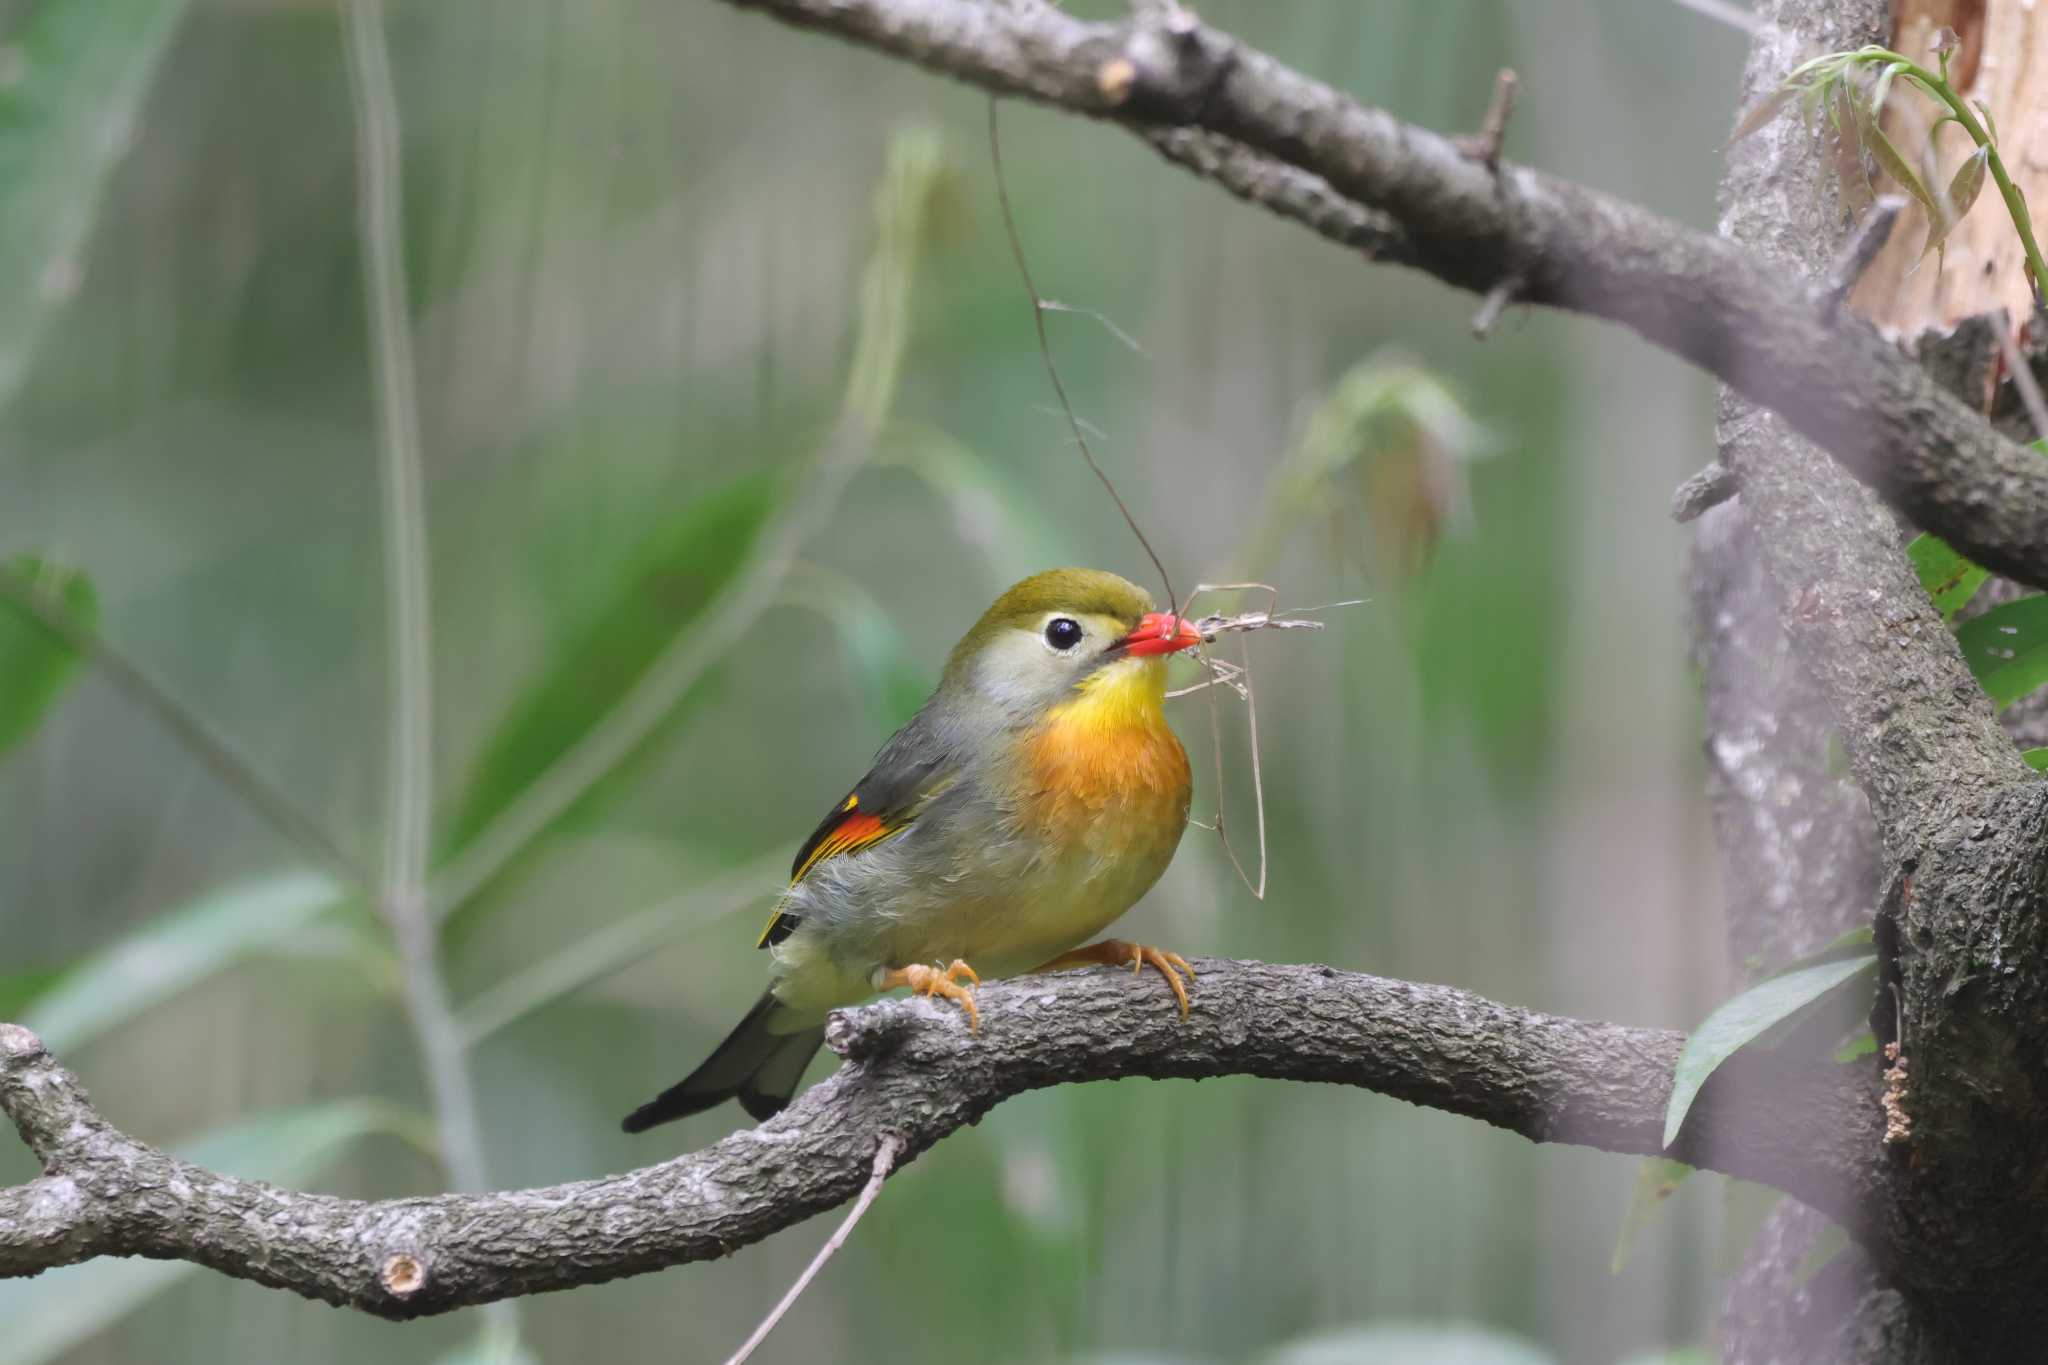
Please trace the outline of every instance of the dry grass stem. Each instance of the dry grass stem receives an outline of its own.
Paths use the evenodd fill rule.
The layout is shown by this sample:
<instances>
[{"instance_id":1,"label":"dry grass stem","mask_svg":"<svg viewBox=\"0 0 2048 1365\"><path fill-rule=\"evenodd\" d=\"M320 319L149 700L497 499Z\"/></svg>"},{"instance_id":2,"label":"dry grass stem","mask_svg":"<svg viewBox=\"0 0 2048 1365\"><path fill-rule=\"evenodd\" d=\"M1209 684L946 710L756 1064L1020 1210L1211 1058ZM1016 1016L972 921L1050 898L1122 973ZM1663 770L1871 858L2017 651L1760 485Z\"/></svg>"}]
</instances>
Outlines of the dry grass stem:
<instances>
[{"instance_id":1,"label":"dry grass stem","mask_svg":"<svg viewBox=\"0 0 2048 1365\"><path fill-rule=\"evenodd\" d=\"M774 1308L746 1341L727 1361L725 1365L743 1365L805 1290L827 1262L845 1242L880 1192L906 1145L901 1136L891 1133L883 1136L877 1147L869 1179L845 1219Z\"/></svg>"},{"instance_id":2,"label":"dry grass stem","mask_svg":"<svg viewBox=\"0 0 2048 1365\"><path fill-rule=\"evenodd\" d=\"M1209 675L1204 681L1168 692L1169 698L1211 691L1209 713L1216 778L1217 808L1214 824L1192 822L1215 832L1241 881L1256 899L1264 900L1268 870L1267 843L1257 711L1248 644L1242 638L1250 632L1267 629L1323 629L1325 623L1306 614L1359 604L1360 598L1282 612L1278 604L1278 590L1267 583L1199 584L1178 611L1202 636L1205 644L1193 655ZM1218 686L1234 691L1247 707L1258 852L1258 875L1253 879L1230 842L1223 802L1225 783L1220 711L1214 691ZM1214 613L1197 618L1187 616L1187 610L1199 596L1225 592L1263 592L1267 597L1265 609L1238 613ZM1215 656L1207 647L1224 634L1239 635L1239 661L1235 663Z\"/></svg>"}]
</instances>

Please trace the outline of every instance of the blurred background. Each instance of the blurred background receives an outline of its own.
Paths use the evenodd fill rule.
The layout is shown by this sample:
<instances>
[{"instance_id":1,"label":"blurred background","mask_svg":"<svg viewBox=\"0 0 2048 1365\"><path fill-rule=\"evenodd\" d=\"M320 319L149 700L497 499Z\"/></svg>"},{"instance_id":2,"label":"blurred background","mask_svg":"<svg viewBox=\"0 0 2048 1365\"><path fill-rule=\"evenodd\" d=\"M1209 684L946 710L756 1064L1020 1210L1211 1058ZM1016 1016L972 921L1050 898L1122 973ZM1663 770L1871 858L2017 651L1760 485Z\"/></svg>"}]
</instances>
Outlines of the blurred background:
<instances>
[{"instance_id":1,"label":"blurred background","mask_svg":"<svg viewBox=\"0 0 2048 1365\"><path fill-rule=\"evenodd\" d=\"M589 1178L709 1144L744 1120L730 1108L629 1140L617 1117L694 1065L759 991L766 961L751 946L793 849L934 681L945 650L1003 585L1058 562L1157 578L1070 443L998 216L982 96L889 61L713 4L667 0L395 0L384 9L397 114L431 605L431 911L490 1186ZM365 1198L449 1188L400 956L372 904L385 849L389 655L379 413L344 12L318 0L0 4L0 197L0 555L119 654L85 667L13 611L16 686L0 686L0 846L0 1014L41 1029L115 1124L234 1172ZM1711 386L1617 330L1513 311L1479 343L1471 298L1350 254L1193 180L1115 130L1006 105L1003 166L1039 290L1073 309L1046 318L1077 416L1179 585L1257 574L1297 606L1363 596L1324 632L1253 637L1272 873L1259 904L1203 830L1119 931L1191 953L1299 960L1457 985L1540 1010L1685 1029L1727 992L1669 489L1711 457ZM1635 1162L1522 1139L1355 1090L1234 1081L1073 1086L1012 1101L903 1171L757 1361L1671 1360L1708 1345L1720 1263L1747 1222L1720 1178L1692 1180L1652 1219ZM1476 127L1500 65L1522 75L1508 154L1706 228L1746 37L1673 2L1398 0L1277 6L1213 0L1203 17L1365 101L1446 131ZM106 1261L0 1287L0 1362L722 1359L785 1291L837 1214L713 1263L400 1328L183 1266ZM341 867L278 828L292 817L164 716L208 729L339 846ZM1243 706L1224 699L1224 799L1244 851L1253 822ZM1218 804L1205 698L1176 702L1206 820ZM574 783L559 765L595 733L613 752ZM34 1174L8 1140L0 1184Z\"/></svg>"}]
</instances>

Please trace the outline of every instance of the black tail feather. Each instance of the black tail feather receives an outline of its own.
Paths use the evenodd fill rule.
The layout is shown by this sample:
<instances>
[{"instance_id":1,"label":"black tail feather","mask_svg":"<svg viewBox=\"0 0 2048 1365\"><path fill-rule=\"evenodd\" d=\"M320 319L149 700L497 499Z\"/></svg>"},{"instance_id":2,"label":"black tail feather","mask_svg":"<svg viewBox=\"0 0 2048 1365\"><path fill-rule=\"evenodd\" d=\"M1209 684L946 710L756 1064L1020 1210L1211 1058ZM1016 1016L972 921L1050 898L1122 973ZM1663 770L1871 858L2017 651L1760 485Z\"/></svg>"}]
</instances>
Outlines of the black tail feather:
<instances>
[{"instance_id":1,"label":"black tail feather","mask_svg":"<svg viewBox=\"0 0 2048 1365\"><path fill-rule=\"evenodd\" d=\"M766 992L733 1031L694 1072L627 1116L621 1126L628 1134L709 1109L734 1097L757 1122L778 1113L793 1095L811 1059L822 1044L824 1033L822 1026L793 1033L771 1032L767 1024L779 1003Z\"/></svg>"}]
</instances>

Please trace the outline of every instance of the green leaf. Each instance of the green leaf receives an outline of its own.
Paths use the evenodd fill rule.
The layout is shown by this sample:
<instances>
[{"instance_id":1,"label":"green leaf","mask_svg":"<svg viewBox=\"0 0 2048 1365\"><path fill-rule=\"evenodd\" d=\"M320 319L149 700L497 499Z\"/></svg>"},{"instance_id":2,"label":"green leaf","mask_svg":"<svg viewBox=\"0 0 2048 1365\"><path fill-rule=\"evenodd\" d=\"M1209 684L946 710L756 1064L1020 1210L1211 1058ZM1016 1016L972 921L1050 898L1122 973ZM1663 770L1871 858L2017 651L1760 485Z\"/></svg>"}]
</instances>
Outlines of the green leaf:
<instances>
[{"instance_id":1,"label":"green leaf","mask_svg":"<svg viewBox=\"0 0 2048 1365\"><path fill-rule=\"evenodd\" d=\"M84 663L79 651L44 623L30 603L90 634L98 623L97 596L91 581L83 574L25 554L0 565L0 754L4 754L28 735Z\"/></svg>"},{"instance_id":2,"label":"green leaf","mask_svg":"<svg viewBox=\"0 0 2048 1365\"><path fill-rule=\"evenodd\" d=\"M31 1002L47 991L64 976L65 969L57 967L14 969L0 974L0 1020L13 1020L21 1017Z\"/></svg>"},{"instance_id":3,"label":"green leaf","mask_svg":"<svg viewBox=\"0 0 2048 1365\"><path fill-rule=\"evenodd\" d=\"M1667 1110L1663 1141L1667 1148L1676 1137L1701 1086L1726 1059L1775 1024L1876 967L1875 953L1792 970L1765 980L1718 1007L1686 1041L1675 1069L1674 1087Z\"/></svg>"},{"instance_id":4,"label":"green leaf","mask_svg":"<svg viewBox=\"0 0 2048 1365\"><path fill-rule=\"evenodd\" d=\"M2038 771L2048 771L2048 747L2030 749L2023 751L2021 756L2028 765Z\"/></svg>"},{"instance_id":5,"label":"green leaf","mask_svg":"<svg viewBox=\"0 0 2048 1365\"><path fill-rule=\"evenodd\" d=\"M1952 179L1947 191L1947 215L1937 213L1930 216L1928 236L1920 254L1922 260L1928 252L1943 246L1946 237L1968 212L1982 189L1989 150L1981 148L1963 162Z\"/></svg>"},{"instance_id":6,"label":"green leaf","mask_svg":"<svg viewBox=\"0 0 2048 1365\"><path fill-rule=\"evenodd\" d=\"M2048 682L2048 595L2033 595L2000 605L1956 628L1957 642L1970 669L2000 710Z\"/></svg>"},{"instance_id":7,"label":"green leaf","mask_svg":"<svg viewBox=\"0 0 2048 1365\"><path fill-rule=\"evenodd\" d=\"M151 919L71 970L32 1003L20 1023L36 1032L60 1057L198 982L256 953L279 946L304 931L339 902L343 891L324 874L295 872L231 887Z\"/></svg>"},{"instance_id":8,"label":"green leaf","mask_svg":"<svg viewBox=\"0 0 2048 1365\"><path fill-rule=\"evenodd\" d=\"M29 368L37 340L48 319L74 292L83 267L82 259L109 173L125 154L156 65L184 8L183 0L95 0L91 3L39 3L15 10L4 53L9 75L0 84L0 301L0 405L10 400Z\"/></svg>"},{"instance_id":9,"label":"green leaf","mask_svg":"<svg viewBox=\"0 0 2048 1365\"><path fill-rule=\"evenodd\" d=\"M1864 142L1874 156L1881 170L1895 181L1926 208L1931 217L1939 219L1941 210L1931 193L1903 157L1873 117L1865 116L1861 129Z\"/></svg>"},{"instance_id":10,"label":"green leaf","mask_svg":"<svg viewBox=\"0 0 2048 1365\"><path fill-rule=\"evenodd\" d=\"M1905 62L1893 62L1886 65L1874 84L1871 94L1869 105L1874 117L1881 118L1888 98L1891 85L1896 76L1908 68Z\"/></svg>"},{"instance_id":11,"label":"green leaf","mask_svg":"<svg viewBox=\"0 0 2048 1365\"><path fill-rule=\"evenodd\" d=\"M1945 541L1924 532L1908 544L1907 552L1923 587L1945 619L1951 619L1974 595L1989 577L1989 572L1958 554Z\"/></svg>"},{"instance_id":12,"label":"green leaf","mask_svg":"<svg viewBox=\"0 0 2048 1365\"><path fill-rule=\"evenodd\" d=\"M0 1336L0 1365L43 1365L89 1339L200 1268L188 1262L109 1259L49 1271L34 1279L0 1281L0 1320L7 1328ZM419 1119L382 1102L359 1099L262 1114L224 1127L179 1148L179 1155L212 1171L288 1186L303 1185L346 1145L378 1132L404 1135L419 1126Z\"/></svg>"},{"instance_id":13,"label":"green leaf","mask_svg":"<svg viewBox=\"0 0 2048 1365\"><path fill-rule=\"evenodd\" d=\"M1845 931L1820 947L1780 966L1772 975L1781 975L1789 971L1832 961L1868 956L1870 947L1874 942L1874 927L1869 925L1863 925Z\"/></svg>"},{"instance_id":14,"label":"green leaf","mask_svg":"<svg viewBox=\"0 0 2048 1365\"><path fill-rule=\"evenodd\" d=\"M1850 1063L1862 1057L1875 1054L1878 1050L1874 1035L1867 1024L1855 1032L1835 1050L1830 1059L1838 1063Z\"/></svg>"},{"instance_id":15,"label":"green leaf","mask_svg":"<svg viewBox=\"0 0 2048 1365\"><path fill-rule=\"evenodd\" d=\"M1610 1274L1617 1275L1625 1268L1647 1226L1669 1198L1694 1171L1693 1166L1668 1158L1645 1158L1637 1164L1635 1184L1610 1259Z\"/></svg>"},{"instance_id":16,"label":"green leaf","mask_svg":"<svg viewBox=\"0 0 2048 1365\"><path fill-rule=\"evenodd\" d=\"M448 855L460 850L609 713L638 683L678 633L693 625L717 600L743 562L777 501L778 484L770 474L744 477L686 506L641 543L607 600L573 638L548 653L549 666L514 702L484 745L450 826ZM671 723L702 697L702 685L680 701ZM578 806L586 810L595 793Z\"/></svg>"},{"instance_id":17,"label":"green leaf","mask_svg":"<svg viewBox=\"0 0 2048 1365\"><path fill-rule=\"evenodd\" d=\"M1256 1358L1259 1365L1422 1365L1555 1365L1555 1358L1524 1339L1475 1324L1420 1322L1381 1322L1320 1333L1291 1342Z\"/></svg>"}]
</instances>

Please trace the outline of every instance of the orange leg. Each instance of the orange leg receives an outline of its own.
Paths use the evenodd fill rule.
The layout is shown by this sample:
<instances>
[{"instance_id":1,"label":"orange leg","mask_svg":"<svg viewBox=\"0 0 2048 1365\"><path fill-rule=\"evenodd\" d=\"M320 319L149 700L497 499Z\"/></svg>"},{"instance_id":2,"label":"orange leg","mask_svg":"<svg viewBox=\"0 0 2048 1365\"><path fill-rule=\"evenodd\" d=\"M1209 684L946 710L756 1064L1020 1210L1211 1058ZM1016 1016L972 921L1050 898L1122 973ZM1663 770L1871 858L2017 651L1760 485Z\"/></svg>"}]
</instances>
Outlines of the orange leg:
<instances>
[{"instance_id":1,"label":"orange leg","mask_svg":"<svg viewBox=\"0 0 2048 1365\"><path fill-rule=\"evenodd\" d=\"M966 1014L971 1031L978 1031L978 1010L972 992L960 983L962 976L975 985L981 984L978 975L965 961L956 958L944 967L913 964L900 968L878 971L874 979L876 990L889 990L903 985L923 997L940 997L956 1001Z\"/></svg>"},{"instance_id":2,"label":"orange leg","mask_svg":"<svg viewBox=\"0 0 2048 1365\"><path fill-rule=\"evenodd\" d=\"M1136 976L1148 965L1156 969L1167 981L1179 1005L1183 1019L1189 1014L1189 996L1180 976L1184 973L1190 982L1196 975L1191 965L1179 954L1119 939L1107 939L1095 944L1069 951L1036 968L1034 972L1045 972L1083 965L1131 966Z\"/></svg>"}]
</instances>

